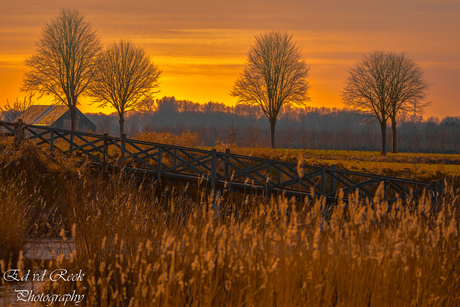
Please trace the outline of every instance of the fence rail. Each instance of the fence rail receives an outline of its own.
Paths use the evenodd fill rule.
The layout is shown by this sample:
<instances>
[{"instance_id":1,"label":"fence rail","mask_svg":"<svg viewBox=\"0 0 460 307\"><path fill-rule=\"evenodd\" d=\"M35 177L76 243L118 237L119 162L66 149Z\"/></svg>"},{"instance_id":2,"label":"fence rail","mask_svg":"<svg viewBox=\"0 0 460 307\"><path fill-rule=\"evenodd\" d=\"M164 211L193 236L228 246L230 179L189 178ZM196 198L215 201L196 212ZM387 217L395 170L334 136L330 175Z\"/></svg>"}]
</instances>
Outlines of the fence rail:
<instances>
[{"instance_id":1,"label":"fence rail","mask_svg":"<svg viewBox=\"0 0 460 307\"><path fill-rule=\"evenodd\" d=\"M110 136L106 134L101 135L26 124L21 122L11 123L0 121L0 132L2 128L5 135L14 136L15 140L30 139L36 141L38 145L46 144L51 151L58 150L67 153L76 153L104 167L118 168L124 172L152 176L157 182L170 181L188 182L197 185L207 185L211 191L220 192L224 190L269 196L275 194L282 193L288 196L304 197L308 196L325 197L327 201L334 202L339 191L343 190L344 194L357 193L362 197L373 200L379 188L383 189L383 195L390 203L400 198L415 200L425 191L430 194L434 201L442 195L443 187L442 182L427 182L337 169L335 166L329 167L324 166L320 167L234 154L227 150L223 152L155 143L144 141Z\"/></svg>"}]
</instances>

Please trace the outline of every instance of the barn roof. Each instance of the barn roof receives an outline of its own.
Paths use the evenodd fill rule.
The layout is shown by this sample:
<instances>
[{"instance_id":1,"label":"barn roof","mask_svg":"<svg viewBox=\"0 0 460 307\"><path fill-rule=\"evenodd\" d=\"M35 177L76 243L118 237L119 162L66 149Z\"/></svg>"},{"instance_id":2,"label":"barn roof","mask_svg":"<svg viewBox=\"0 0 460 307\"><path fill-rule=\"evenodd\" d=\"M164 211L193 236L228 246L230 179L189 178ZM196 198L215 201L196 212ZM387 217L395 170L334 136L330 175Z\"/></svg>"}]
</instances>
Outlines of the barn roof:
<instances>
[{"instance_id":1,"label":"barn roof","mask_svg":"<svg viewBox=\"0 0 460 307\"><path fill-rule=\"evenodd\" d=\"M24 122L28 124L41 125L47 125L47 126L51 125L69 110L68 106L57 105L59 106L51 105L33 105L26 110L20 117Z\"/></svg>"}]
</instances>

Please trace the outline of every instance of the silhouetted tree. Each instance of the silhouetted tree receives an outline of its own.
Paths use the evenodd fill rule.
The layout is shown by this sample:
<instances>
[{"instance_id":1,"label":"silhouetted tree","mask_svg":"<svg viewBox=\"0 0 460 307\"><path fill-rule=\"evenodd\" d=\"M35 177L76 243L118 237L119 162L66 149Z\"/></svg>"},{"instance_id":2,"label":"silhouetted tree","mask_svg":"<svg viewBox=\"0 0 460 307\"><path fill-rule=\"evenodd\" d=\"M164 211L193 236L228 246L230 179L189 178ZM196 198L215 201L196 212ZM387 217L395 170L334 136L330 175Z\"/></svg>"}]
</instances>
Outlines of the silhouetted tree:
<instances>
[{"instance_id":1,"label":"silhouetted tree","mask_svg":"<svg viewBox=\"0 0 460 307\"><path fill-rule=\"evenodd\" d=\"M423 102L426 96L429 85L424 76L424 74L416 63L416 62L406 57L404 53L397 54L393 53L388 53L381 55L387 57L388 61L391 61L389 84L388 97L390 104L390 116L392 127L392 152L397 153L397 133L396 129L397 125L396 119L398 114L402 111L413 109L415 114L422 113L425 108L430 105L430 102Z\"/></svg>"},{"instance_id":2,"label":"silhouetted tree","mask_svg":"<svg viewBox=\"0 0 460 307\"><path fill-rule=\"evenodd\" d=\"M85 92L93 79L95 64L95 59L101 48L96 32L92 30L90 23L84 21L84 15L75 10L62 9L59 15L43 28L43 32L37 43L37 50L35 54L25 60L25 65L29 70L25 75L21 89L23 91L39 94L38 99L45 95L53 95L55 103L68 105L71 116L71 129L76 131L76 124L75 119L79 96Z\"/></svg>"},{"instance_id":3,"label":"silhouetted tree","mask_svg":"<svg viewBox=\"0 0 460 307\"><path fill-rule=\"evenodd\" d=\"M411 103L424 99L429 85L425 79L423 73L414 61L406 57L404 53L399 54L391 52L379 51L375 51L363 56L362 60L349 70L349 76L343 91L342 96L345 105L362 111L378 120L381 128L382 138L381 154L386 155L386 130L387 120L391 119L392 125L393 146L392 151L396 152L397 148L396 127L396 117L400 111L409 109ZM424 107L428 105L426 102L424 105L419 104L419 107Z\"/></svg>"},{"instance_id":4,"label":"silhouetted tree","mask_svg":"<svg viewBox=\"0 0 460 307\"><path fill-rule=\"evenodd\" d=\"M136 46L130 41L122 40L118 43L114 43L100 54L98 58L98 63L95 76L95 81L89 86L89 96L92 97L99 107L113 106L117 111L119 118L120 137L124 132L124 113L138 109L146 99L151 99L153 94L160 91L152 91L159 86L159 78L162 71L151 60L145 49Z\"/></svg>"},{"instance_id":5,"label":"silhouetted tree","mask_svg":"<svg viewBox=\"0 0 460 307\"><path fill-rule=\"evenodd\" d=\"M238 98L238 103L259 105L268 119L270 124L271 148L275 147L275 128L278 115L282 106L289 103L304 106L308 99L307 94L309 86L306 78L308 77L309 67L301 57L301 51L292 40L292 36L287 33L275 32L270 32L256 37L255 45L251 49L248 54L248 59L243 72L236 81L230 95Z\"/></svg>"}]
</instances>

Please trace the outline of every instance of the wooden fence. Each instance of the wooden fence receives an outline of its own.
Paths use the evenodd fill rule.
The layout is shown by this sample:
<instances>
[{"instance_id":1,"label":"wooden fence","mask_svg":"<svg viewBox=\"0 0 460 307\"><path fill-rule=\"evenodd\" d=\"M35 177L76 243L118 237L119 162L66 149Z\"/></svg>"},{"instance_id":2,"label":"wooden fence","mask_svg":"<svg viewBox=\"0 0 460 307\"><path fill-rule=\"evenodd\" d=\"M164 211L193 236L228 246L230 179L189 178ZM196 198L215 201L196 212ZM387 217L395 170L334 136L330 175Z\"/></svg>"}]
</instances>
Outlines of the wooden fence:
<instances>
[{"instance_id":1,"label":"wooden fence","mask_svg":"<svg viewBox=\"0 0 460 307\"><path fill-rule=\"evenodd\" d=\"M162 144L110 136L106 134L100 135L59 129L47 127L4 122L0 122L0 127L8 136L14 136L15 140L30 139L36 141L38 145L46 144L51 152L57 150L67 153L74 153L104 167L116 168L126 173L153 177L160 184L165 181L186 182L195 185L206 186L212 191L220 194L223 190L267 196L281 194L303 198L307 196L325 197L327 202L334 202L340 189L346 195L357 193L363 198L372 202L379 188L383 189L382 194L390 203L400 198L415 200L425 191L431 195L433 202L442 195L443 182L427 182L342 170L332 167L323 166L319 167L281 161L234 154L228 150L224 152Z\"/></svg>"}]
</instances>

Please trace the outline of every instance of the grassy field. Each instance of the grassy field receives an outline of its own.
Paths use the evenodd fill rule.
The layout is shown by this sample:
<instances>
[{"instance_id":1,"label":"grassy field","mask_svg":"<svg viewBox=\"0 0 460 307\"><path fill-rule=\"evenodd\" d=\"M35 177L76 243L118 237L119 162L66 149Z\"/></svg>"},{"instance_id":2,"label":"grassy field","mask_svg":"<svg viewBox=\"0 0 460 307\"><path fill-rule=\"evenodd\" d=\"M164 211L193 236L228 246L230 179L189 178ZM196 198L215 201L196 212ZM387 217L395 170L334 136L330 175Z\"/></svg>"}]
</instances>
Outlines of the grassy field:
<instances>
[{"instance_id":1,"label":"grassy field","mask_svg":"<svg viewBox=\"0 0 460 307\"><path fill-rule=\"evenodd\" d=\"M436 164L447 164L460 165L460 155L456 154L409 153L388 153L384 156L380 156L380 151L359 151L337 150L292 149L282 149L256 148L243 148L222 142L218 142L214 147L205 147L205 149L215 148L219 151L225 151L225 149L229 149L234 153L254 156L271 159L288 160L297 160L300 155L306 159L321 160L348 161L371 161L376 162L399 163ZM203 148L198 142L199 135L196 133L185 132L180 135L173 135L169 133L162 133L148 132L139 134L134 138L141 140L174 145Z\"/></svg>"},{"instance_id":2,"label":"grassy field","mask_svg":"<svg viewBox=\"0 0 460 307\"><path fill-rule=\"evenodd\" d=\"M74 159L56 154L52 157L31 143L17 147L3 144L0 148L0 195L3 201L0 228L2 271L10 265L22 268L66 269L72 272L83 271L83 281L49 282L38 292L60 294L85 294L82 306L460 306L459 193L453 186L446 187L444 199L434 208L429 200L410 206L401 202L390 208L377 197L372 205L362 203L357 197L347 206L340 201L334 208L327 208L317 198L308 203L297 203L293 199L250 197L230 193L217 200L220 210L213 211L206 191L185 187L168 186L161 189L153 183L136 181L113 174L99 174ZM18 255L23 241L30 236L58 236L76 243L76 251L68 258L58 257L55 261L25 263ZM242 154L271 155L287 160L296 159L299 152L240 149ZM359 163L411 163L403 154L400 161L371 161L374 156ZM316 161L336 161L335 156L317 153ZM13 219L24 220L23 226L14 227ZM340 158L342 162L358 163L353 159ZM53 306L63 306L64 302L55 302ZM312 159L303 151L304 160Z\"/></svg>"},{"instance_id":3,"label":"grassy field","mask_svg":"<svg viewBox=\"0 0 460 307\"><path fill-rule=\"evenodd\" d=\"M295 149L242 148L221 142L212 147L205 147L209 149L215 148L223 153L226 149L230 149L232 153L276 160L288 161L297 163L299 159L303 159L304 164L316 166L325 165L329 166L334 165L338 168L353 171L364 172L424 181L439 180L449 177L460 176L460 155L452 154L408 153L390 153L381 157L380 152L362 151L330 150ZM199 147L197 141L198 135L186 132L179 136L171 135L168 133L161 133L149 132L137 136L137 139L154 142L193 147Z\"/></svg>"}]
</instances>

